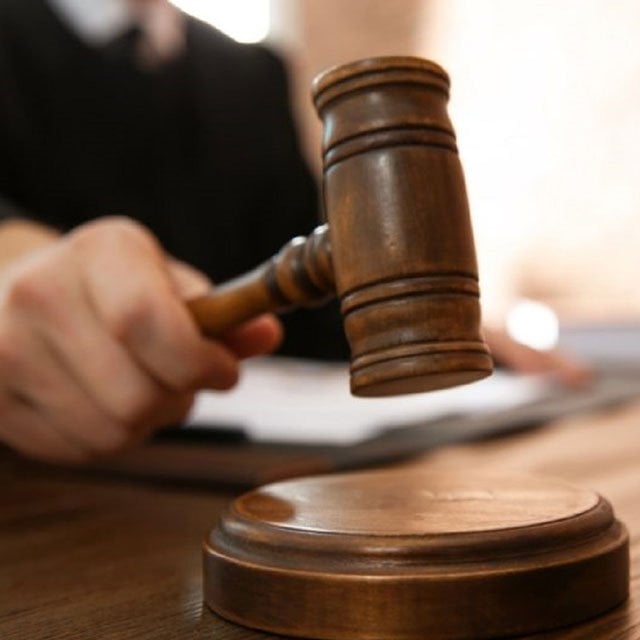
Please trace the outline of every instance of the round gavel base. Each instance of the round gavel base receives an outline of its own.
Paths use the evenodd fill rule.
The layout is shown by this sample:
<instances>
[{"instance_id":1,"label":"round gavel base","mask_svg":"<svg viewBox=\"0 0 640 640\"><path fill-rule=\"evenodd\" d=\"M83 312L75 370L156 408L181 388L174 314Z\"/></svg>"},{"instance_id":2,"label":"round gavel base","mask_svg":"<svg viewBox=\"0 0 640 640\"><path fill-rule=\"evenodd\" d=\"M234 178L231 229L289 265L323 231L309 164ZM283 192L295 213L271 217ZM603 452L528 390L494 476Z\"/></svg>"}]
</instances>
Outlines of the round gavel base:
<instances>
[{"instance_id":1,"label":"round gavel base","mask_svg":"<svg viewBox=\"0 0 640 640\"><path fill-rule=\"evenodd\" d=\"M325 639L372 640L413 639L418 640L495 638L532 633L578 623L611 609L627 599L629 582L628 537L624 526L614 518L610 504L599 495L556 481L514 475L498 477L411 471L387 471L324 476L274 483L236 498L218 527L209 535L204 548L204 589L207 606L223 617L246 626L286 635Z\"/></svg>"}]
</instances>

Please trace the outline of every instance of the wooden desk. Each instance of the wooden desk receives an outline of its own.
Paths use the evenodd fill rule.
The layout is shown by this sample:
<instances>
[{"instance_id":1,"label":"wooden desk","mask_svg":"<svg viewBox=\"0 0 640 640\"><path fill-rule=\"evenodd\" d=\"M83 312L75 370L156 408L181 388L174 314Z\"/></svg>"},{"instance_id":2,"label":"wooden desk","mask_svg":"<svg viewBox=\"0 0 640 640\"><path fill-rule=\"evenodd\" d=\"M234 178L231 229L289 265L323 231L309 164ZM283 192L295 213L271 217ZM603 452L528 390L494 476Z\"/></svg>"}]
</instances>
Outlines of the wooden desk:
<instances>
[{"instance_id":1,"label":"wooden desk","mask_svg":"<svg viewBox=\"0 0 640 640\"><path fill-rule=\"evenodd\" d=\"M246 640L275 637L234 626L212 615L201 603L200 541L231 494L156 487L91 478L79 473L55 473L32 468L8 454L0 458L0 636L4 640L86 639L221 640ZM517 470L561 477L605 494L630 530L632 546L632 597L626 605L585 625L535 637L539 640L563 639L580 640L636 640L640 638L640 404L588 417L577 417L509 438L468 445L450 447L418 459L410 464L465 469Z\"/></svg>"}]
</instances>

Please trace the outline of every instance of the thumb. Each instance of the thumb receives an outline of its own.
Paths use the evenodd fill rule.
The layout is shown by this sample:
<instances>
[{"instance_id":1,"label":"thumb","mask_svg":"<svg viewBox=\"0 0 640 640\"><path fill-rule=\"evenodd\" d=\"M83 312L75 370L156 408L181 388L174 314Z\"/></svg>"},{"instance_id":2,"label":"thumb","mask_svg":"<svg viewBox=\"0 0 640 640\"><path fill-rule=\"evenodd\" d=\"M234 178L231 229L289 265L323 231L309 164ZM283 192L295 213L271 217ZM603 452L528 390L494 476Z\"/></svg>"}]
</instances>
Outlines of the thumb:
<instances>
[{"instance_id":1,"label":"thumb","mask_svg":"<svg viewBox=\"0 0 640 640\"><path fill-rule=\"evenodd\" d=\"M198 297L207 293L213 288L213 284L209 278L202 272L188 264L177 259L171 258L168 262L168 272L177 293L181 299L186 300Z\"/></svg>"}]
</instances>

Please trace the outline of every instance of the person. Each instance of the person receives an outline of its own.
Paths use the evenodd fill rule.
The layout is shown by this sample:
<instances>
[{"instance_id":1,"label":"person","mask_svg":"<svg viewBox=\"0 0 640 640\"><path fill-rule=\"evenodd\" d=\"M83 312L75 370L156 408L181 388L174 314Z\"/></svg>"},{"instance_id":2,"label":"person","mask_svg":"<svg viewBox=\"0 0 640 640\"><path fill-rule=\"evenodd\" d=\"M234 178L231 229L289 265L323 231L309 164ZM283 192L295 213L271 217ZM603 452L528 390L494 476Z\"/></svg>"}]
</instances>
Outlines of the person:
<instances>
[{"instance_id":1,"label":"person","mask_svg":"<svg viewBox=\"0 0 640 640\"><path fill-rule=\"evenodd\" d=\"M288 103L286 75L281 60L260 45L240 45L209 26L178 11L165 0L0 0L0 333L0 440L27 455L51 462L79 463L112 453L141 440L161 426L182 420L199 388L227 389L235 383L241 358L273 351L282 340L280 353L305 357L346 358L347 350L336 308L290 315L280 321L266 314L213 341L202 338L185 309L184 301L241 272L272 255L290 237L310 231L317 221L317 186L301 156Z\"/></svg>"}]
</instances>

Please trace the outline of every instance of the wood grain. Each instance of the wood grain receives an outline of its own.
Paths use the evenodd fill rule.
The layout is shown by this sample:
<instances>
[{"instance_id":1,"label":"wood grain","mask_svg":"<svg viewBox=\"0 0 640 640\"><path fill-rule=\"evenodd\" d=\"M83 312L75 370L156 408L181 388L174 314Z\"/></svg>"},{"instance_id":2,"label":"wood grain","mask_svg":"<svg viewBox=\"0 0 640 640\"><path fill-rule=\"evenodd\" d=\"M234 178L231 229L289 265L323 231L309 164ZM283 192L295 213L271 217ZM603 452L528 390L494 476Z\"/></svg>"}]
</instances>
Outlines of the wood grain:
<instances>
[{"instance_id":1,"label":"wood grain","mask_svg":"<svg viewBox=\"0 0 640 640\"><path fill-rule=\"evenodd\" d=\"M225 618L253 628L303 637L331 640L469 640L504 637L553 629L590 619L623 603L629 595L628 538L625 528L615 521L610 504L598 494L555 480L514 473L501 475L455 470L419 470L414 468L327 475L280 482L261 487L236 499L205 542L204 589L206 604Z\"/></svg>"},{"instance_id":2,"label":"wood grain","mask_svg":"<svg viewBox=\"0 0 640 640\"><path fill-rule=\"evenodd\" d=\"M201 545L204 534L230 499L229 493L189 491L168 487L100 480L80 473L59 473L24 463L6 451L0 459L0 637L4 640L86 639L131 640L258 640L277 636L255 632L224 621L202 608ZM639 640L640 634L640 404L587 417L578 417L506 439L446 448L411 464L420 468L463 470L519 471L559 477L604 494L630 530L632 556L631 599L623 606L588 623L534 637L538 640Z\"/></svg>"},{"instance_id":3,"label":"wood grain","mask_svg":"<svg viewBox=\"0 0 640 640\"><path fill-rule=\"evenodd\" d=\"M323 155L323 201L327 223L306 238L294 238L277 255L252 271L213 289L208 295L189 302L187 306L204 334L215 336L259 313L317 304L337 292L351 353L351 392L358 396L381 396L428 391L472 382L491 374L492 361L481 333L477 264L463 172L457 150L455 134L447 112L450 79L437 64L416 57L387 57L363 60L331 69L318 77L313 86L313 99L324 126Z\"/></svg>"},{"instance_id":4,"label":"wood grain","mask_svg":"<svg viewBox=\"0 0 640 640\"><path fill-rule=\"evenodd\" d=\"M447 112L449 77L436 63L413 57L386 57L363 60L337 67L320 75L313 83L314 104L323 122L324 206L328 223L336 290L341 303L345 332L351 348L351 390L355 395L370 396L402 394L464 384L489 375L493 366L480 332L480 314L477 266L464 178L453 127Z\"/></svg>"}]
</instances>

